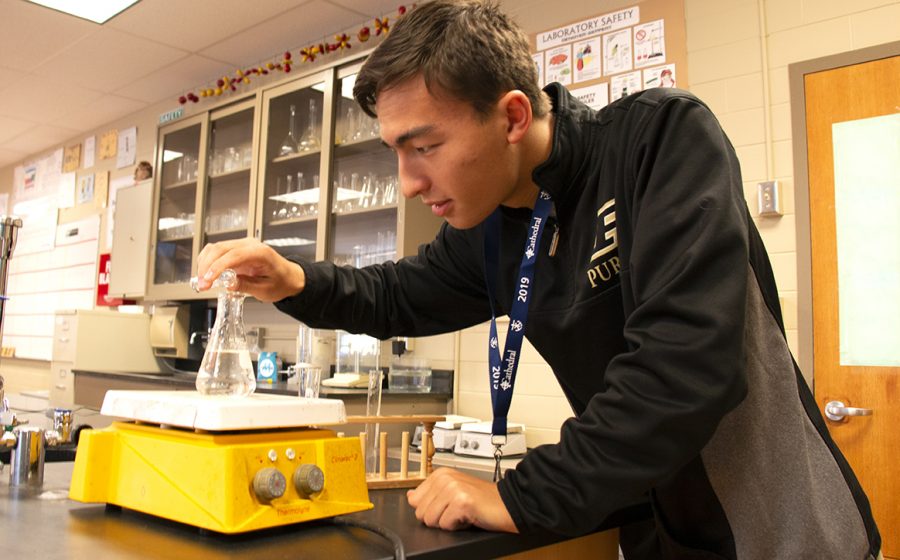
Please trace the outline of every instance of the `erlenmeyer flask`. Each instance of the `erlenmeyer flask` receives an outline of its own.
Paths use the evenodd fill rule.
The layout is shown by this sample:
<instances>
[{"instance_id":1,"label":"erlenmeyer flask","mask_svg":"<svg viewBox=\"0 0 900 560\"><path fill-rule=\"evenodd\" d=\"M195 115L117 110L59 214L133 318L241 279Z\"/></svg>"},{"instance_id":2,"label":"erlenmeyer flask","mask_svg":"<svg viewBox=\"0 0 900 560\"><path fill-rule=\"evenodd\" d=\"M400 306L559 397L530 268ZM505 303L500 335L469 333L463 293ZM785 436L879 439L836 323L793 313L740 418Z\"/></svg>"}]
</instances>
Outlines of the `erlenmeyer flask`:
<instances>
[{"instance_id":1,"label":"erlenmeyer flask","mask_svg":"<svg viewBox=\"0 0 900 560\"><path fill-rule=\"evenodd\" d=\"M298 142L296 130L296 110L295 105L290 105L290 113L289 132L283 140L279 149L279 156L284 156L298 153Z\"/></svg>"},{"instance_id":2,"label":"erlenmeyer flask","mask_svg":"<svg viewBox=\"0 0 900 560\"><path fill-rule=\"evenodd\" d=\"M317 130L317 121L318 117L316 99L309 99L309 108L308 123L306 131L303 137L298 144L299 150L303 152L318 150L320 146Z\"/></svg>"},{"instance_id":3,"label":"erlenmeyer flask","mask_svg":"<svg viewBox=\"0 0 900 560\"><path fill-rule=\"evenodd\" d=\"M236 283L236 273L228 268L212 285L219 288L218 304L216 318L200 368L196 381L196 388L202 395L233 396L247 396L255 390L256 382L243 324L243 304L246 294L230 290Z\"/></svg>"}]
</instances>

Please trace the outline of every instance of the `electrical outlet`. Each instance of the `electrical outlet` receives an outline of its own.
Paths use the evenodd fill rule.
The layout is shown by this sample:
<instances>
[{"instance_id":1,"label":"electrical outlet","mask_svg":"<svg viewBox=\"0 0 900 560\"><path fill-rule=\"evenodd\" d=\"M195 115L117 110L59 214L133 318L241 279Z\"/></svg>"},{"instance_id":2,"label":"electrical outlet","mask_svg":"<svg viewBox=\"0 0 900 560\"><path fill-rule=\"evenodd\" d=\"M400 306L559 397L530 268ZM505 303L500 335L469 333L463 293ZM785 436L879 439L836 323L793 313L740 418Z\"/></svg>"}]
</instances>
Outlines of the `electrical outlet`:
<instances>
[{"instance_id":1,"label":"electrical outlet","mask_svg":"<svg viewBox=\"0 0 900 560\"><path fill-rule=\"evenodd\" d=\"M758 216L782 216L782 211L780 196L780 186L778 181L767 181L758 183Z\"/></svg>"}]
</instances>

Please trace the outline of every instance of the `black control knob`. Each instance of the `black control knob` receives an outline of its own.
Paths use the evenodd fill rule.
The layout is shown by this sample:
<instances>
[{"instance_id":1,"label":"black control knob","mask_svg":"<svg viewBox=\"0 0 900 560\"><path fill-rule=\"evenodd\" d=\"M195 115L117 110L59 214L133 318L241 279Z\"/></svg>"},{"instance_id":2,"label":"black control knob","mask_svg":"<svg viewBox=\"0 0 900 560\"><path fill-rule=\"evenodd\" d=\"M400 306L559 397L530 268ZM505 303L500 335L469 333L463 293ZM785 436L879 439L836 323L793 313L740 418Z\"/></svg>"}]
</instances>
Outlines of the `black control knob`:
<instances>
[{"instance_id":1,"label":"black control knob","mask_svg":"<svg viewBox=\"0 0 900 560\"><path fill-rule=\"evenodd\" d=\"M270 501L284 495L287 483L285 476L279 471L271 466L260 470L254 476L252 484L253 490L257 497L262 501Z\"/></svg>"},{"instance_id":2,"label":"black control knob","mask_svg":"<svg viewBox=\"0 0 900 560\"><path fill-rule=\"evenodd\" d=\"M297 490L301 497L307 498L321 491L324 487L324 473L316 464L301 464L295 471L293 475L293 482Z\"/></svg>"}]
</instances>

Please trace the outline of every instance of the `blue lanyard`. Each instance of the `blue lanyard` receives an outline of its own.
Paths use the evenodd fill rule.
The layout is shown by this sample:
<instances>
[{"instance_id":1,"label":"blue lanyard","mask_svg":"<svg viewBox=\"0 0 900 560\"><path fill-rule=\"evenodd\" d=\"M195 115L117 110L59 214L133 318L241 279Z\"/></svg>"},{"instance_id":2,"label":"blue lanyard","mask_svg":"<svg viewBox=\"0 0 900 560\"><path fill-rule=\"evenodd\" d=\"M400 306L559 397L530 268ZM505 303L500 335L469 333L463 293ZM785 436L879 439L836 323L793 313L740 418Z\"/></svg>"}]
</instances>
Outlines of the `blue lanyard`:
<instances>
[{"instance_id":1,"label":"blue lanyard","mask_svg":"<svg viewBox=\"0 0 900 560\"><path fill-rule=\"evenodd\" d=\"M485 256L485 273L492 315L490 327L489 350L490 384L493 415L492 430L492 443L495 448L494 456L496 461L495 480L499 479L501 448L506 442L508 413L511 403L516 375L534 281L534 269L542 235L552 204L550 194L541 189L533 210L512 304L509 313L509 324L505 347L501 358L496 322L496 311L494 301L494 283L497 271L496 262L499 252L500 224L500 209L495 210L487 220L484 240Z\"/></svg>"}]
</instances>

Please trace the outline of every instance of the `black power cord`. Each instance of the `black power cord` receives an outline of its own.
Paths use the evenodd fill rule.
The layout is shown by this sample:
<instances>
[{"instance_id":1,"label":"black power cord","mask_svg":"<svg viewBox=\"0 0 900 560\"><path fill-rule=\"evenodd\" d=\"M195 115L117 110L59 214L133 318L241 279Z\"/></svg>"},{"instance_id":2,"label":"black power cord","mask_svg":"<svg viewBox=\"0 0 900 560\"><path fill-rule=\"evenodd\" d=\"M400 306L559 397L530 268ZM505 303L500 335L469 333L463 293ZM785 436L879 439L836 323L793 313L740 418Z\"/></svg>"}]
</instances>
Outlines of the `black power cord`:
<instances>
[{"instance_id":1,"label":"black power cord","mask_svg":"<svg viewBox=\"0 0 900 560\"><path fill-rule=\"evenodd\" d=\"M391 530L384 527L369 522L343 517L335 517L330 520L335 525L355 527L364 529L378 534L390 541L394 548L394 558L397 560L406 560L405 548L401 539L398 534Z\"/></svg>"}]
</instances>

